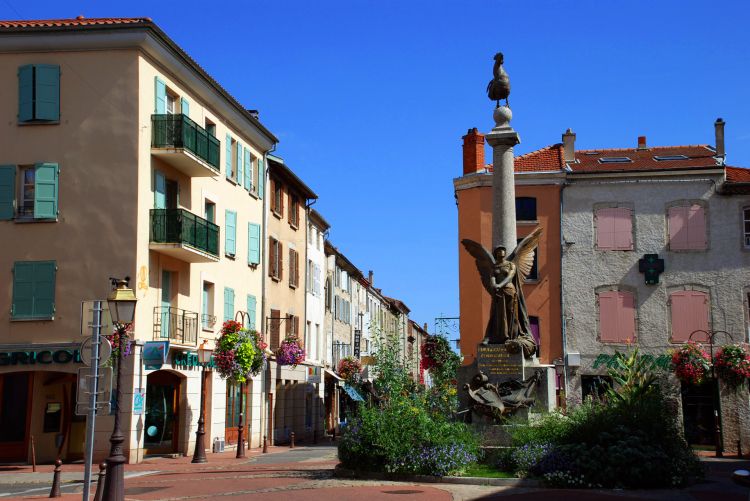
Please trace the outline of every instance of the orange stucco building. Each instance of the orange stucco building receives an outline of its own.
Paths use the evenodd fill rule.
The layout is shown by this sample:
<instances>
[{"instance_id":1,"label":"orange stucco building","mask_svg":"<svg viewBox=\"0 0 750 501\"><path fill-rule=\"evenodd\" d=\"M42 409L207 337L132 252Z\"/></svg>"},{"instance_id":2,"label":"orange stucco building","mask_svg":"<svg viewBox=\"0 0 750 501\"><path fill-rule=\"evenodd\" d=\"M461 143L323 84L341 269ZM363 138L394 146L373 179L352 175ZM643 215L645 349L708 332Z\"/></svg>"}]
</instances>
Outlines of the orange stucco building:
<instances>
[{"instance_id":1,"label":"orange stucco building","mask_svg":"<svg viewBox=\"0 0 750 501\"><path fill-rule=\"evenodd\" d=\"M565 176L562 144L557 144L515 158L516 207L518 239L522 238L539 226L543 231L536 257L536 266L523 288L534 333L538 335L538 355L541 363L550 364L562 356L561 294L560 215L560 196ZM474 260L459 242L466 237L490 248L492 240L492 189L493 167L485 164L485 137L474 128L463 137L463 175L453 180L458 210L459 281L460 293L460 347L465 366L475 361L477 344L482 341L489 316L491 298L482 285Z\"/></svg>"}]
</instances>

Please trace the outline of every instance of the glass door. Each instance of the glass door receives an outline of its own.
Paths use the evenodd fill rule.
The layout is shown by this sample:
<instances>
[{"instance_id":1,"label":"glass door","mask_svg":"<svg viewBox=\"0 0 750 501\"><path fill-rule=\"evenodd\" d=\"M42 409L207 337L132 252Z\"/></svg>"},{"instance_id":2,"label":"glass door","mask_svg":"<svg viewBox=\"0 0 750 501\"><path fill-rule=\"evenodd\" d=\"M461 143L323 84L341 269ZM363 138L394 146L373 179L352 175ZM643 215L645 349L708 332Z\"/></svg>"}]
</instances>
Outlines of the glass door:
<instances>
[{"instance_id":1,"label":"glass door","mask_svg":"<svg viewBox=\"0 0 750 501\"><path fill-rule=\"evenodd\" d=\"M145 432L144 446L148 453L166 453L178 451L179 411L180 378L170 373L163 371L158 371L151 374L147 377Z\"/></svg>"},{"instance_id":2,"label":"glass door","mask_svg":"<svg viewBox=\"0 0 750 501\"><path fill-rule=\"evenodd\" d=\"M225 424L225 440L227 444L236 444L239 430L239 414L244 405L243 423L244 433L244 440L249 442L249 427L250 417L248 411L248 401L249 387L251 383L244 384L244 395L240 395L240 384L227 381L227 392Z\"/></svg>"}]
</instances>

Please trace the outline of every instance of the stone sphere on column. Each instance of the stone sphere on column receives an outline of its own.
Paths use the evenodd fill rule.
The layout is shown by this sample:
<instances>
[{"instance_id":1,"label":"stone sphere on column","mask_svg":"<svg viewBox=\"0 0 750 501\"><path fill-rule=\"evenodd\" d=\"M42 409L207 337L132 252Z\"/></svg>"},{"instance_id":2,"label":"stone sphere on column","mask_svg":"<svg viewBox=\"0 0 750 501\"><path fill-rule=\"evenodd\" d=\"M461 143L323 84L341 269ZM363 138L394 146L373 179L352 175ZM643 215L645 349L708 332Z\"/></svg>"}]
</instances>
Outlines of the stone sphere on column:
<instances>
[{"instance_id":1,"label":"stone sphere on column","mask_svg":"<svg viewBox=\"0 0 750 501\"><path fill-rule=\"evenodd\" d=\"M512 113L510 108L506 106L499 106L494 109L493 117L497 127L501 127L508 126L512 118Z\"/></svg>"}]
</instances>

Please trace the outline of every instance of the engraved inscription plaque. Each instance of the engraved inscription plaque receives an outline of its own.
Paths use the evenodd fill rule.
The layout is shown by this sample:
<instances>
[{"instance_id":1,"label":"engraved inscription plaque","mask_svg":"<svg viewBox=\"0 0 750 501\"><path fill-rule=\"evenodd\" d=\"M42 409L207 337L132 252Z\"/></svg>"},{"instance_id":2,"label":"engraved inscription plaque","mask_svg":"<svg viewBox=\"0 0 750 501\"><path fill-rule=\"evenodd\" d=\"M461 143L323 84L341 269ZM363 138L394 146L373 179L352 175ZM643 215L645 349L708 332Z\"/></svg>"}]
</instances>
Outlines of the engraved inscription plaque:
<instances>
[{"instance_id":1,"label":"engraved inscription plaque","mask_svg":"<svg viewBox=\"0 0 750 501\"><path fill-rule=\"evenodd\" d=\"M521 352L515 353L508 353L504 344L496 344L492 345L479 345L477 348L477 359L478 369L488 376L491 382L501 382L510 379L522 379L523 373L523 355Z\"/></svg>"}]
</instances>

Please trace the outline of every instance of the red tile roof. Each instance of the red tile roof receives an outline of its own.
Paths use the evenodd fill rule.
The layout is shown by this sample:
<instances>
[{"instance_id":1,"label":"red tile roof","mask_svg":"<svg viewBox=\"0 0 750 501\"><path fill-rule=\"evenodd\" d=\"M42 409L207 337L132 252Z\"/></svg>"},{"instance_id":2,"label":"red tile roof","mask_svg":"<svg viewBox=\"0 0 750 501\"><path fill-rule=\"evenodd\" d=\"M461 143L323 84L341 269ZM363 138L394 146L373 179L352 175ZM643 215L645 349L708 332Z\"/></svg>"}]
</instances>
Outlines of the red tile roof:
<instances>
[{"instance_id":1,"label":"red tile roof","mask_svg":"<svg viewBox=\"0 0 750 501\"><path fill-rule=\"evenodd\" d=\"M750 183L750 169L726 166L726 177L728 182L733 183Z\"/></svg>"},{"instance_id":2,"label":"red tile roof","mask_svg":"<svg viewBox=\"0 0 750 501\"><path fill-rule=\"evenodd\" d=\"M588 150L575 150L576 162L568 164L574 173L617 172L659 170L666 170L719 167L717 161L714 157L715 151L707 145L686 145L682 146L661 146L644 149L629 148ZM620 163L602 163L601 158L626 157L631 161ZM667 157L680 155L687 157L673 160L658 160L654 157Z\"/></svg>"},{"instance_id":3,"label":"red tile roof","mask_svg":"<svg viewBox=\"0 0 750 501\"><path fill-rule=\"evenodd\" d=\"M515 172L559 171L564 168L563 155L563 148L562 144L554 144L526 154L515 157Z\"/></svg>"},{"instance_id":4,"label":"red tile roof","mask_svg":"<svg viewBox=\"0 0 750 501\"><path fill-rule=\"evenodd\" d=\"M0 20L0 28L17 28L40 27L75 27L97 25L132 24L145 23L152 23L151 19L146 17L142 18L86 18L81 15L76 18L72 19L36 20L8 20L6 21Z\"/></svg>"}]
</instances>

